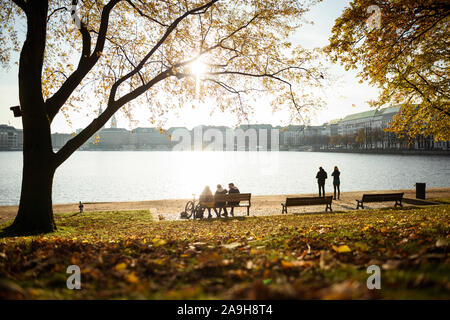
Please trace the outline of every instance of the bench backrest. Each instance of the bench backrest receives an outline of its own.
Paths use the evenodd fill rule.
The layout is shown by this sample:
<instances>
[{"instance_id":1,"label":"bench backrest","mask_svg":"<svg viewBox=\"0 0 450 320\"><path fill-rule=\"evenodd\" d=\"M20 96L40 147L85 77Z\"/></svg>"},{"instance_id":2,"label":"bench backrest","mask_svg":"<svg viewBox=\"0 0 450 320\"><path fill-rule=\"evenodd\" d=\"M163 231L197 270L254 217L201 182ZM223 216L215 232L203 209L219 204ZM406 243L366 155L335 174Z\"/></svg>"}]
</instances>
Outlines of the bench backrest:
<instances>
[{"instance_id":1,"label":"bench backrest","mask_svg":"<svg viewBox=\"0 0 450 320\"><path fill-rule=\"evenodd\" d=\"M214 201L217 202L221 203L222 202L233 202L246 201L250 201L251 197L251 193L235 193L233 194L219 194L215 196L214 197Z\"/></svg>"},{"instance_id":2,"label":"bench backrest","mask_svg":"<svg viewBox=\"0 0 450 320\"><path fill-rule=\"evenodd\" d=\"M403 197L404 193L390 193L388 194L364 194L362 198L363 203L364 202L377 202L394 201L401 200Z\"/></svg>"},{"instance_id":3,"label":"bench backrest","mask_svg":"<svg viewBox=\"0 0 450 320\"><path fill-rule=\"evenodd\" d=\"M286 206L298 206L306 205L327 204L331 204L333 196L328 196L326 197L302 197L290 198L286 198Z\"/></svg>"}]
</instances>

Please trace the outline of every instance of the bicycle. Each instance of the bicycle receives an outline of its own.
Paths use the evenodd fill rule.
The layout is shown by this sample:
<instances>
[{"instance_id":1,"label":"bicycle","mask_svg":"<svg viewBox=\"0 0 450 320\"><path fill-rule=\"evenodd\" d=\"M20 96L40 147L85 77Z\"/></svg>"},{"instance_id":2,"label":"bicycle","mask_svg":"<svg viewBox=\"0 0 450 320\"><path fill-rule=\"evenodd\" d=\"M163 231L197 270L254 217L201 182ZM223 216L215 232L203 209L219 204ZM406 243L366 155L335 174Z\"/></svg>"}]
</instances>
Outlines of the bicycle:
<instances>
[{"instance_id":1,"label":"bicycle","mask_svg":"<svg viewBox=\"0 0 450 320\"><path fill-rule=\"evenodd\" d=\"M200 203L196 201L195 194L191 194L193 195L193 200L189 201L186 203L184 212L181 213L181 218L184 219L190 219L191 217L194 219L198 218L199 219L203 219L203 216L205 208L201 206L201 204Z\"/></svg>"}]
</instances>

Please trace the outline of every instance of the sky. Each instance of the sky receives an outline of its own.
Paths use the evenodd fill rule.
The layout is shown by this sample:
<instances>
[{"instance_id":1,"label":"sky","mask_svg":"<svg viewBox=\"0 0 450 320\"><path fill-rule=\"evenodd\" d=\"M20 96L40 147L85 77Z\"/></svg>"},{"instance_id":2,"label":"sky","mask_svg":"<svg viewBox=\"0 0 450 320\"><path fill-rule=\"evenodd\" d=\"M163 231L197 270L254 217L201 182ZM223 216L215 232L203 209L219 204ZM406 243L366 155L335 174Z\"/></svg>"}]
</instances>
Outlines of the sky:
<instances>
[{"instance_id":1,"label":"sky","mask_svg":"<svg viewBox=\"0 0 450 320\"><path fill-rule=\"evenodd\" d=\"M377 97L379 91L366 83L360 84L356 71L345 71L342 66L329 63L330 74L337 79L332 86L324 87L321 91L321 97L326 103L311 116L311 125L320 125L335 119L342 118L349 114L366 111L370 109L367 102ZM305 24L292 39L294 46L299 44L306 48L322 47L327 45L335 19L339 17L350 0L324 0L312 8L305 18L315 24ZM184 126L190 128L201 124L208 125L224 125L232 127L237 124L237 118L227 113L223 113L215 109L213 105L207 104L198 106L194 109L188 106L169 115L164 127ZM0 124L7 124L18 128L22 128L21 118L14 118L9 108L19 104L17 79L18 69L13 63L8 71L0 69ZM278 125L285 125L290 124L288 114L283 112L274 113L266 100L262 99L254 105L256 111L250 119L249 123L256 123ZM73 116L71 120L74 126L70 126L62 116L58 115L52 123L52 132L63 132L70 133L89 124L92 119L81 116ZM118 126L130 129L137 126L144 127L150 127L148 107L141 106L134 109L134 118L140 121L138 125L132 124L120 112L116 117Z\"/></svg>"}]
</instances>

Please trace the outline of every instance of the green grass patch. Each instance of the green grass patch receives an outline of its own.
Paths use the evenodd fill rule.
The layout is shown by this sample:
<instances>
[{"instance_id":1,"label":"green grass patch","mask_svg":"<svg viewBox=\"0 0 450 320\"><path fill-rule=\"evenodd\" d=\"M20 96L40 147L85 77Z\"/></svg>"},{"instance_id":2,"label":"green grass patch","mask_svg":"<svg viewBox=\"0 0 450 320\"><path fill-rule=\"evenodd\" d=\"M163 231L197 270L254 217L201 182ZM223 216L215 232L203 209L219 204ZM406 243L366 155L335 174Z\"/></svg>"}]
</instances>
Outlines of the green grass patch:
<instances>
[{"instance_id":1,"label":"green grass patch","mask_svg":"<svg viewBox=\"0 0 450 320\"><path fill-rule=\"evenodd\" d=\"M450 225L449 205L407 209L362 210L338 213L270 216L200 221L154 221L148 210L55 214L58 230L54 233L30 237L0 238L0 268L2 292L0 296L6 298L53 299L319 299L450 299L448 245ZM66 286L68 265L79 265L82 275L82 290L69 290ZM368 290L366 284L368 266L374 264L380 266L382 290Z\"/></svg>"}]
</instances>

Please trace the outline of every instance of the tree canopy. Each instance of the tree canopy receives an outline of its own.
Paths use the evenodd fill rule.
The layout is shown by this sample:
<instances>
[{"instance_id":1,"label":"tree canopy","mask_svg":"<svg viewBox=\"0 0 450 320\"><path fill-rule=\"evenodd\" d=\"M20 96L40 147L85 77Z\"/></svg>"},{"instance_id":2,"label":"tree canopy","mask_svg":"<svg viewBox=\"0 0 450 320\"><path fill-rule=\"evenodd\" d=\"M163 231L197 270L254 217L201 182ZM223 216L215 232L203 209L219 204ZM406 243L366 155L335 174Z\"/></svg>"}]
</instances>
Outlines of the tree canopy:
<instances>
[{"instance_id":1,"label":"tree canopy","mask_svg":"<svg viewBox=\"0 0 450 320\"><path fill-rule=\"evenodd\" d=\"M53 217L51 194L54 174L57 168L106 123L120 109L131 117L130 109L133 104L145 104L151 109L153 124L171 109L197 101L212 101L223 111L234 113L244 120L250 112L248 101L253 98L273 97L272 107L288 106L297 120L305 122L305 116L317 101L311 88L319 84L324 77L315 52L292 45L289 39L302 23L302 17L309 7L320 0L169 0L165 1L147 0L9 0L0 2L0 62L7 67L14 59L12 52L20 50L19 69L19 98L22 117L24 161L21 196L18 214L10 230L21 233L48 232L56 228ZM51 141L51 125L56 116L61 113L67 116L76 111L86 116L86 108L90 109L92 121L55 153ZM101 105L104 113L92 115Z\"/></svg>"},{"instance_id":2,"label":"tree canopy","mask_svg":"<svg viewBox=\"0 0 450 320\"><path fill-rule=\"evenodd\" d=\"M182 106L191 101L214 100L222 111L226 109L242 118L246 117L250 111L248 101L263 91L276 97L272 102L275 108L289 101L299 120L303 120L309 108L315 102L308 87L318 85L322 72L314 62L315 53L292 45L289 38L301 24L303 15L316 0L258 1L208 1L202 0L190 1L96 0L74 1L54 0L48 2L45 49L42 72L42 95L47 104L50 122L61 111L70 122L69 112L81 110L94 94L97 102L106 106L105 119L121 108L131 118L130 108L134 105L145 103L151 110L153 123L172 108ZM15 0L0 3L1 27L0 35L1 59L4 66L10 64L11 50L19 50L18 30L14 27L19 18L33 9L25 1ZM202 74L192 69L202 64ZM92 111L99 109L97 104Z\"/></svg>"},{"instance_id":3,"label":"tree canopy","mask_svg":"<svg viewBox=\"0 0 450 320\"><path fill-rule=\"evenodd\" d=\"M413 137L417 135L433 135L435 141L450 140L449 72L449 27L449 1L429 0L353 0L334 24L329 45L326 49L334 61L339 61L344 64L347 70L360 68L359 77L379 87L381 91L378 101L370 103L375 107L386 105L401 105L401 110L394 118L389 130L398 134Z\"/></svg>"}]
</instances>

